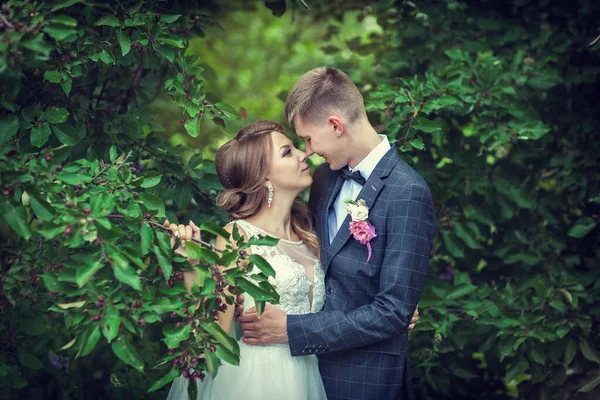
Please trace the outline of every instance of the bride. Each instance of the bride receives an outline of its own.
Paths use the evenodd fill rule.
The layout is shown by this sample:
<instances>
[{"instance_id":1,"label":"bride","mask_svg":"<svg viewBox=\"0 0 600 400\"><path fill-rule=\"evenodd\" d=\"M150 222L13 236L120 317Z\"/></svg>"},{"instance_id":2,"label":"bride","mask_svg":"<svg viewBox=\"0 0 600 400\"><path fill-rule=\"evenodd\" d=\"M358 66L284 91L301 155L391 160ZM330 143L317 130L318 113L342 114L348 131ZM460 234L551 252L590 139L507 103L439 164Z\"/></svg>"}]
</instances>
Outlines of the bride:
<instances>
[{"instance_id":1,"label":"bride","mask_svg":"<svg viewBox=\"0 0 600 400\"><path fill-rule=\"evenodd\" d=\"M306 314L320 311L325 300L324 275L318 258L319 246L317 237L313 230L308 210L296 197L313 182L305 153L295 147L284 134L283 126L271 121L259 121L240 130L235 139L228 142L219 149L216 156L216 167L219 179L225 190L217 199L217 205L228 212L233 221L224 228L231 234L234 223L246 238L261 235L273 236L280 239L276 247L252 246L249 251L266 259L277 272L272 282L280 296L280 308L288 314ZM315 355L292 357L287 343L267 346L250 346L239 340L240 352L240 366L225 364L219 367L217 378L207 377L203 382L195 379L198 387L198 400L236 399L253 400L317 400L326 398ZM188 378L181 376L174 381L167 400L188 400ZM191 222L189 226L171 224L170 229L184 242L192 239L198 228ZM230 306L218 316L219 325L227 332L232 328L234 309ZM255 306L251 296L244 296L243 306L246 311ZM219 237L214 246L224 249L227 241ZM189 288L194 277L185 280Z\"/></svg>"}]
</instances>

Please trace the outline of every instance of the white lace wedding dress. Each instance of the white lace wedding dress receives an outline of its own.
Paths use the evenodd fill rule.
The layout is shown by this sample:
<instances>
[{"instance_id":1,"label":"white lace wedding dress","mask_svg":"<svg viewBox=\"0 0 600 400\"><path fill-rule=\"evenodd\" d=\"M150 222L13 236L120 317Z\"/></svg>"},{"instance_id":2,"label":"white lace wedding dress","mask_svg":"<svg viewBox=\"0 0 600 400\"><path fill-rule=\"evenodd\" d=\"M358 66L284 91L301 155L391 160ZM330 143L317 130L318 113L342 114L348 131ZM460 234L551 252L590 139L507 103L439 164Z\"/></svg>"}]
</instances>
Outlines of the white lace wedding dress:
<instances>
[{"instance_id":1,"label":"white lace wedding dress","mask_svg":"<svg viewBox=\"0 0 600 400\"><path fill-rule=\"evenodd\" d=\"M219 368L216 378L212 379L208 374L204 382L196 381L198 390L197 400L318 400L326 398L315 355L292 357L288 344L261 346L246 345L239 339L241 364L237 367L224 362ZM276 271L276 276L268 279L274 285L280 296L280 305L275 305L289 314L303 314L320 311L324 304L325 295L324 284L324 273L316 256L303 242L280 239L278 245L273 247L261 246L251 246L250 251L266 259ZM174 381L167 400L188 400L188 380L181 376ZM269 234L258 227L244 220L237 220L238 227L249 237ZM255 305L254 300L247 294L244 299L244 309L248 310Z\"/></svg>"}]
</instances>

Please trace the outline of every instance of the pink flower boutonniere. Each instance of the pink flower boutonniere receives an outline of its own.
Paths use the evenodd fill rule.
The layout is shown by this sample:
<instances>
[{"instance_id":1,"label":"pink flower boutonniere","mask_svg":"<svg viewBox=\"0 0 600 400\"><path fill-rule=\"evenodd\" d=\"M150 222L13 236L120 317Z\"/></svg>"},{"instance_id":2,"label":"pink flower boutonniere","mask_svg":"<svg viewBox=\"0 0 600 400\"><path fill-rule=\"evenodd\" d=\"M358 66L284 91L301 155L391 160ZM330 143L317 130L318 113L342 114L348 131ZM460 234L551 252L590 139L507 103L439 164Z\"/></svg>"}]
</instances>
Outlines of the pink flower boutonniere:
<instances>
[{"instance_id":1,"label":"pink flower boutonniere","mask_svg":"<svg viewBox=\"0 0 600 400\"><path fill-rule=\"evenodd\" d=\"M368 222L368 218L369 210L363 199L356 201L350 200L346 200L347 208L347 213L351 215L352 220L349 227L354 239L358 240L362 245L366 245L368 250L368 257L366 261L367 263L370 259L372 254L372 249L370 243L371 240L376 237L375 227Z\"/></svg>"}]
</instances>

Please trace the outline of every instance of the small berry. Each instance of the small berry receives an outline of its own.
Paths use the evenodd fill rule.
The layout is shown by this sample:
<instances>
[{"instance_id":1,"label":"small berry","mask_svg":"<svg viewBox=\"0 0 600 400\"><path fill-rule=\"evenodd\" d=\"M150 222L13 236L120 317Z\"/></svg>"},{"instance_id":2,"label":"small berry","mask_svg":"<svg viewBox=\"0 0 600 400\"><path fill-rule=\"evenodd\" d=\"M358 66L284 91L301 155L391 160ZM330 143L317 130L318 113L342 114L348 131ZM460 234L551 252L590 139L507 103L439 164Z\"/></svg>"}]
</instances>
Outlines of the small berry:
<instances>
[{"instance_id":1,"label":"small berry","mask_svg":"<svg viewBox=\"0 0 600 400\"><path fill-rule=\"evenodd\" d=\"M152 218L152 215L148 213L146 215L145 213L145 218L148 219Z\"/></svg>"},{"instance_id":2,"label":"small berry","mask_svg":"<svg viewBox=\"0 0 600 400\"><path fill-rule=\"evenodd\" d=\"M176 318L177 317L177 313L176 312L172 312L168 315L172 318Z\"/></svg>"},{"instance_id":3,"label":"small berry","mask_svg":"<svg viewBox=\"0 0 600 400\"><path fill-rule=\"evenodd\" d=\"M145 326L146 322L144 318L140 317L138 320L138 322L141 326Z\"/></svg>"},{"instance_id":4,"label":"small berry","mask_svg":"<svg viewBox=\"0 0 600 400\"><path fill-rule=\"evenodd\" d=\"M81 190L82 188L82 184L77 184L76 186L76 190Z\"/></svg>"},{"instance_id":5,"label":"small berry","mask_svg":"<svg viewBox=\"0 0 600 400\"><path fill-rule=\"evenodd\" d=\"M99 321L102 317L102 313L98 314L94 316L93 316L91 320L95 322L95 321Z\"/></svg>"},{"instance_id":6,"label":"small berry","mask_svg":"<svg viewBox=\"0 0 600 400\"><path fill-rule=\"evenodd\" d=\"M65 207L70 208L74 207L73 206L73 204L69 202L66 202L65 205Z\"/></svg>"},{"instance_id":7,"label":"small berry","mask_svg":"<svg viewBox=\"0 0 600 400\"><path fill-rule=\"evenodd\" d=\"M174 354L177 350L177 348L171 348L168 350L169 354Z\"/></svg>"},{"instance_id":8,"label":"small berry","mask_svg":"<svg viewBox=\"0 0 600 400\"><path fill-rule=\"evenodd\" d=\"M137 300L134 304L133 307L136 308L141 308L142 304L142 301L141 300Z\"/></svg>"},{"instance_id":9,"label":"small berry","mask_svg":"<svg viewBox=\"0 0 600 400\"><path fill-rule=\"evenodd\" d=\"M203 103L204 105L208 105L211 103L209 101L205 99L204 101L203 99Z\"/></svg>"},{"instance_id":10,"label":"small berry","mask_svg":"<svg viewBox=\"0 0 600 400\"><path fill-rule=\"evenodd\" d=\"M134 193L133 196L136 200L139 196L139 194L138 193Z\"/></svg>"},{"instance_id":11,"label":"small berry","mask_svg":"<svg viewBox=\"0 0 600 400\"><path fill-rule=\"evenodd\" d=\"M84 208L83 212L85 213L83 214L89 215L91 213L91 209L87 208Z\"/></svg>"},{"instance_id":12,"label":"small berry","mask_svg":"<svg viewBox=\"0 0 600 400\"><path fill-rule=\"evenodd\" d=\"M183 118L181 119L180 120L180 124L183 125L185 124L186 120L187 119Z\"/></svg>"},{"instance_id":13,"label":"small berry","mask_svg":"<svg viewBox=\"0 0 600 400\"><path fill-rule=\"evenodd\" d=\"M63 168L61 165L59 165L55 168L56 172L61 172Z\"/></svg>"},{"instance_id":14,"label":"small berry","mask_svg":"<svg viewBox=\"0 0 600 400\"><path fill-rule=\"evenodd\" d=\"M45 158L46 162L50 162L52 159L53 158L49 155L47 155L43 158Z\"/></svg>"},{"instance_id":15,"label":"small berry","mask_svg":"<svg viewBox=\"0 0 600 400\"><path fill-rule=\"evenodd\" d=\"M67 237L68 236L72 233L72 228L71 226L67 226L65 229L64 233Z\"/></svg>"},{"instance_id":16,"label":"small berry","mask_svg":"<svg viewBox=\"0 0 600 400\"><path fill-rule=\"evenodd\" d=\"M175 27L171 27L170 29L169 27L169 31L172 33L175 33L176 29Z\"/></svg>"}]
</instances>

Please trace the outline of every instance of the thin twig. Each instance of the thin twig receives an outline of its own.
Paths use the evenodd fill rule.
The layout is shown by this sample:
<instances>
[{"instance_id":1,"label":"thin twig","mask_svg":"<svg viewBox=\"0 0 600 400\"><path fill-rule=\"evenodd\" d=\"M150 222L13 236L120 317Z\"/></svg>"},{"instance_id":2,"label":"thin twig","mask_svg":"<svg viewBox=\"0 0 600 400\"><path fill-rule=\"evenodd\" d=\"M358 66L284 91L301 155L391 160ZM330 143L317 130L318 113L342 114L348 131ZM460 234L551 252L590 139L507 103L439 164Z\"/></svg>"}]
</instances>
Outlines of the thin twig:
<instances>
[{"instance_id":1,"label":"thin twig","mask_svg":"<svg viewBox=\"0 0 600 400\"><path fill-rule=\"evenodd\" d=\"M308 9L310 9L310 8L307 3L303 0L300 0L303 5Z\"/></svg>"},{"instance_id":2,"label":"thin twig","mask_svg":"<svg viewBox=\"0 0 600 400\"><path fill-rule=\"evenodd\" d=\"M107 166L104 167L97 175L92 178L92 182L97 179L97 178L103 174L109 169L117 163L118 159L116 160ZM132 151L129 151L129 152L125 158L120 164L118 168L120 168L132 154Z\"/></svg>"},{"instance_id":3,"label":"thin twig","mask_svg":"<svg viewBox=\"0 0 600 400\"><path fill-rule=\"evenodd\" d=\"M222 251L211 244L195 238L191 238L191 241L217 252L222 253ZM168 232L172 233L171 229L168 228L159 223L152 221L147 221L150 225ZM124 219L124 215L118 214L109 214L106 218L113 219Z\"/></svg>"},{"instance_id":4,"label":"thin twig","mask_svg":"<svg viewBox=\"0 0 600 400\"><path fill-rule=\"evenodd\" d=\"M15 28L14 25L9 22L4 16L5 15L0 14L0 17L5 25L11 29L13 29Z\"/></svg>"}]
</instances>

